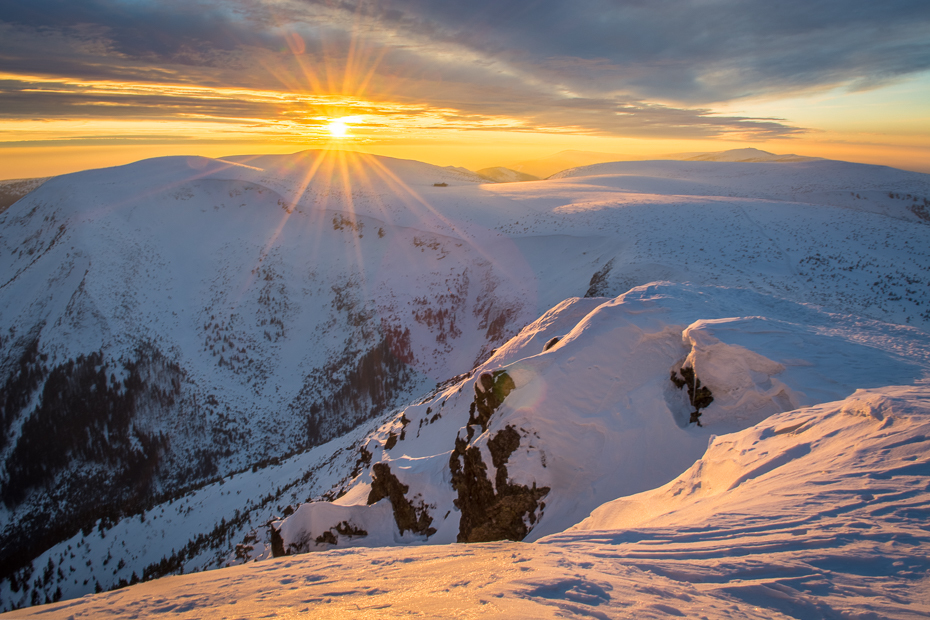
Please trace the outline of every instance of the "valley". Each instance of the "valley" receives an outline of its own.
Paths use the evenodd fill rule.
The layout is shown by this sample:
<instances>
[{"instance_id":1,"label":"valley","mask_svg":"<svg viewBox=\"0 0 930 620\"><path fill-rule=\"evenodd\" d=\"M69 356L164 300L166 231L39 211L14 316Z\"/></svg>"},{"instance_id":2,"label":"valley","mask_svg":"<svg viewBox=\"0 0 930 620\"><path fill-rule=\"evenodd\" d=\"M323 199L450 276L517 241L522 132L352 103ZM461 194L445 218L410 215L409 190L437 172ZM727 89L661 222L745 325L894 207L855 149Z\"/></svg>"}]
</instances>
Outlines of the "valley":
<instances>
[{"instance_id":1,"label":"valley","mask_svg":"<svg viewBox=\"0 0 930 620\"><path fill-rule=\"evenodd\" d=\"M616 603L604 584L573 583L552 553L641 555L648 539L680 540L680 562L701 573L702 543L671 532L713 530L715 514L740 514L718 525L731 536L751 520L779 517L772 554L758 561L791 566L805 536L849 525L816 516L812 526L792 526L775 499L798 484L815 507L857 468L826 427L891 455L834 496L902 497L887 514L853 502L854 514L896 515L871 538L899 527L915 549L891 551L877 542L865 555L887 553L904 566L928 541L914 528L927 508L925 459L920 451L930 376L930 176L895 169L825 160L779 162L653 161L594 164L537 181L491 183L467 170L354 153L307 151L292 155L157 159L52 178L0 214L0 369L2 373L2 607L8 609L73 598L160 577L239 565L236 576L264 564L286 571L302 562L372 561L400 544L411 557L464 553L470 563L525 552L552 574L545 583L513 585L552 612ZM707 604L728 597L792 614L769 599L768 586L708 593ZM655 560L671 591L705 601L669 568L678 560ZM920 565L904 598L917 601L928 567ZM749 436L772 443L766 457L752 462ZM689 371L713 397L699 404L686 380ZM748 501L742 490L765 483L765 500ZM817 478L823 461L835 466L836 476ZM622 576L644 589L643 573ZM489 543L463 553L460 542ZM869 480L890 481L877 492Z\"/></svg>"}]
</instances>

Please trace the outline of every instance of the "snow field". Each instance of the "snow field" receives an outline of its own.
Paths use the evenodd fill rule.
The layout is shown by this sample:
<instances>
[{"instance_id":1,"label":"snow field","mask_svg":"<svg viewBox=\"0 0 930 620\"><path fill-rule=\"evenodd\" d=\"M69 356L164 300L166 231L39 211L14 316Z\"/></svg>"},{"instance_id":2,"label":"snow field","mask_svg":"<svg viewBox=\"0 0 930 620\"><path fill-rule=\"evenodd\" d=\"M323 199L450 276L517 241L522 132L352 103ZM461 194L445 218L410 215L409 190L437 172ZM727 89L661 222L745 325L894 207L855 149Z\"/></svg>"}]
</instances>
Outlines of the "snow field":
<instances>
[{"instance_id":1,"label":"snow field","mask_svg":"<svg viewBox=\"0 0 930 620\"><path fill-rule=\"evenodd\" d=\"M474 576L520 549L549 576L528 586L517 571L460 594L461 606L500 613L604 615L699 614L764 617L872 613L882 618L924 614L926 541L914 529L926 515L922 490L911 501L868 491L886 507L850 500L857 526L821 507L857 494L852 485L827 501L817 494L830 480L807 484L819 455L859 472L841 453L783 445L814 426L754 438L787 461L771 461L744 443L739 449L758 461L726 456L729 433L747 433L791 411L848 398L856 389L926 383L930 366L930 228L919 207L930 194L927 175L837 162L726 164L703 162L629 162L576 169L552 180L494 185L466 172L371 156L306 154L223 160L167 158L55 178L0 215L0 319L4 360L15 335L36 333L53 364L100 349L113 361L131 355L141 341L154 343L183 369L193 408L172 420L146 413L137 424L167 433L181 453L221 438L233 454L218 465L225 479L112 525L59 543L33 560L33 581L54 562L44 593L60 588L66 598L115 585L185 547L185 572L271 556L270 521L288 541L324 550L319 557L270 562L269 580L289 578L270 567L330 565L355 580L363 576L338 558L429 557L437 568L424 586L394 564L388 582L409 602L453 587L441 575L443 555L462 571L474 559ZM532 540L559 533L587 518L613 518L605 503L662 487L686 470L692 476L678 500L649 496L665 507L640 540L612 534L588 547L572 532L551 551L532 545L428 546L456 540L461 522L448 467L457 436L464 440L480 375L505 370L516 384L484 429L475 424L467 445L478 449L492 488L498 490L490 441L512 426L521 438L506 464L511 483L550 489L526 523ZM299 445L311 396L336 385L349 372L329 360L359 353L385 328L409 331L412 376L392 402L346 437L254 472L248 466ZM384 463L432 518L433 535L399 533L387 499L368 507L373 464ZM741 493L783 473L795 482L816 518L804 533L776 509L791 506L783 487L763 487L783 503L754 504ZM385 592L328 589L329 577L314 586L318 600L281 603L287 613L331 599L328 610L391 597ZM690 366L715 397L694 427L687 395L668 379L681 365ZM339 537L339 546L420 545L417 549L334 550L323 534L345 521L369 534ZM699 489L723 487L716 515L731 501L746 510L719 523L703 508L717 501ZM728 541L744 538L748 554L730 570L721 565ZM919 458L911 475L868 470L920 486L926 474ZM702 515L691 538L675 538L693 510ZM772 522L775 534L745 532L738 523ZM459 377L416 402L390 411L454 375ZM915 409L915 395L904 394L888 406ZM712 441L705 472L689 470ZM29 603L3 582L0 599ZM871 446L847 427L831 426L840 435ZM208 589L199 600L208 606L226 599ZM644 556L643 569L610 558ZM5 527L24 515L0 508ZM8 457L23 420L10 427ZM632 519L636 508L618 508L616 519ZM570 569L555 555L572 553L575 568ZM175 602L176 613L198 613ZM269 593L254 613L273 603ZM210 545L191 545L216 533Z\"/></svg>"},{"instance_id":2,"label":"snow field","mask_svg":"<svg viewBox=\"0 0 930 620\"><path fill-rule=\"evenodd\" d=\"M929 614L927 553L930 537L923 526L930 507L926 445L930 427L930 390L925 387L895 387L859 391L845 400L776 415L740 432L714 439L703 458L681 476L661 488L606 503L578 526L535 542L343 549L270 560L216 571L158 580L109 593L7 614L8 618L231 618L286 617L320 614L333 618L395 618L415 614L437 618L663 618L679 616L702 618L919 618Z\"/></svg>"},{"instance_id":3,"label":"snow field","mask_svg":"<svg viewBox=\"0 0 930 620\"><path fill-rule=\"evenodd\" d=\"M861 386L882 386L897 380L927 381L930 337L913 338L908 328L877 324L846 330L831 317L812 308L737 289L658 283L634 289L614 300L570 299L534 322L465 379L437 393L431 400L403 409L362 443L371 454L371 464L384 463L408 489L407 498L421 497L439 532L427 537L411 538L394 531L393 543L451 543L461 539L453 525L462 508L451 489L449 458L457 436L479 449L489 482L496 486L492 439L509 427L519 431L519 445L505 460L510 483L549 490L533 516L527 515L531 541L570 527L606 501L660 486L699 459L713 436L739 431L785 411L845 397ZM379 545L390 539L376 520L394 517L384 509L389 499L368 506L374 465L338 491L346 494L335 513L326 501L306 505L277 525L284 535L284 548L302 551L330 548L334 544ZM484 427L468 424L481 387L480 376L504 370L516 385ZM686 392L670 381L670 372L691 366L715 399L700 415L701 427L689 423L692 409ZM344 520L376 535L305 545ZM906 340L916 355L903 356L895 349ZM270 557L268 545L256 548L256 558ZM547 350L542 346L554 337L562 338ZM782 321L754 315L764 310ZM727 317L734 312L747 312L749 317ZM429 424L433 412L442 418Z\"/></svg>"}]
</instances>

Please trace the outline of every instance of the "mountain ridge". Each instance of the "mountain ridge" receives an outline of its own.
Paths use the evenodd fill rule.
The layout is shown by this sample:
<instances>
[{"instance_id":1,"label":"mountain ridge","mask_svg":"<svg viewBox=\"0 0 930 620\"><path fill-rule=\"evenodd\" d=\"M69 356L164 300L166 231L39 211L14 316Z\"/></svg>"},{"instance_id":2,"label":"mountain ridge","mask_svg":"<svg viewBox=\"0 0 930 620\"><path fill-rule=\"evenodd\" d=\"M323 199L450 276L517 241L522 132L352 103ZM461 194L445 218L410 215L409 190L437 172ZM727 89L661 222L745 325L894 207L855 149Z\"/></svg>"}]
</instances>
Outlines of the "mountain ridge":
<instances>
[{"instance_id":1,"label":"mountain ridge","mask_svg":"<svg viewBox=\"0 0 930 620\"><path fill-rule=\"evenodd\" d=\"M672 153L656 155L638 156L575 150L565 150L543 158L507 164L506 167L518 171L530 173L540 178L547 178L569 169L578 168L596 164L629 161L658 161L662 160L735 162L752 163L780 163L818 160L822 158L793 155L779 155L751 147L712 152L700 152Z\"/></svg>"},{"instance_id":2,"label":"mountain ridge","mask_svg":"<svg viewBox=\"0 0 930 620\"><path fill-rule=\"evenodd\" d=\"M563 358L586 332L566 337L587 314L621 315L643 289L657 294L636 303L659 305L686 293L701 301L694 307L722 308L745 288L758 323L736 310L683 314L680 323L667 322L678 340L699 351L710 333L731 352L738 345L773 362L742 358L749 368L768 369L771 387L752 388L784 412L786 406L843 398L877 369L859 360L883 353L884 370L919 381L930 315L922 292L930 266L927 218L930 176L828 160L787 163L620 161L563 172L553 179L533 183L488 183L466 171L358 154L307 151L286 157L168 158L53 178L0 214L0 381L17 386L3 406L4 490L17 475L27 494L0 508L6 544L0 596L6 606L70 597L139 580L272 554L269 521L280 530L283 544L303 545L299 517L326 510L385 514L371 522L370 538L392 539L398 510L409 542L487 536L488 525L478 522L462 535L454 503L460 491L435 483L436 470L468 489L483 489L489 506L519 502L531 537L569 526L611 495L646 489L601 483L581 512L558 512L563 486L539 476L522 455L531 440L536 459L553 438L532 438L509 403L527 399L533 364ZM675 390L668 375L678 358L658 362L641 390L666 419L668 433L690 432L686 390ZM818 351L813 367L765 355L772 330ZM708 425L728 406L722 393L748 384L696 374L716 394L699 418ZM67 419L81 420L93 441L71 448L72 461L57 462ZM312 544L347 538L362 542L340 519L319 531L310 528ZM11 458L43 438L51 451L31 464ZM490 373L493 390L509 394L477 402L476 382ZM140 468L149 468L149 485L134 490L119 480ZM671 464L646 485L660 485L684 471L688 463ZM819 304L815 313L785 316L784 304ZM99 438L114 430L113 451L100 454ZM99 401L103 418L83 412L78 403ZM74 577L44 578L48 561ZM554 307L552 334L537 324ZM844 355L866 345L871 355ZM520 536L519 527L492 535ZM699 458L700 453L682 449L680 457Z\"/></svg>"}]
</instances>

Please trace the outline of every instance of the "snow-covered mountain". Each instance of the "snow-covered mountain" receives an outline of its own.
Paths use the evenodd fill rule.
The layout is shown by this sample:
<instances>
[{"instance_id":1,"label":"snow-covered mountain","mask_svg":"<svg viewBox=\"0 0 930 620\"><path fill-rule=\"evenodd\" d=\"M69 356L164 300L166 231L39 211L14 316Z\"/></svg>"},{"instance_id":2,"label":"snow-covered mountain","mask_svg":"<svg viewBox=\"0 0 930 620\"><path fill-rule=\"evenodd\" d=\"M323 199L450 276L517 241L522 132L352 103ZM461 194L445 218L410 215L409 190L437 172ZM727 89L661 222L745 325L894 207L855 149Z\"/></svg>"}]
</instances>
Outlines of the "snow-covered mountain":
<instances>
[{"instance_id":1,"label":"snow-covered mountain","mask_svg":"<svg viewBox=\"0 0 930 620\"><path fill-rule=\"evenodd\" d=\"M24 196L31 192L48 180L48 177L41 178L19 179L13 179L0 181L0 213L1 213Z\"/></svg>"},{"instance_id":2,"label":"snow-covered mountain","mask_svg":"<svg viewBox=\"0 0 930 620\"><path fill-rule=\"evenodd\" d=\"M54 178L2 214L0 244L3 404L2 426L4 559L19 558L105 518L110 521L147 509L156 497L174 497L180 490L332 439L447 377L465 371L536 314L519 265L501 269L464 237L408 224L424 219L414 213L431 207L419 194L477 182L476 176L414 162L312 153L289 158L262 158L250 164L174 157ZM327 182L311 182L313 171Z\"/></svg>"},{"instance_id":3,"label":"snow-covered mountain","mask_svg":"<svg viewBox=\"0 0 930 620\"><path fill-rule=\"evenodd\" d=\"M759 162L776 163L810 161L818 158L788 154L775 154L755 148L742 148L717 152L690 154L683 154L677 157L673 156L669 159L683 159L689 161L743 162Z\"/></svg>"},{"instance_id":4,"label":"snow-covered mountain","mask_svg":"<svg viewBox=\"0 0 930 620\"><path fill-rule=\"evenodd\" d=\"M650 157L575 150L568 150L538 159L512 163L502 169L528 173L539 178L547 178L565 170L602 163L642 161L651 159L656 160L735 162L754 162L777 163L810 161L821 159L791 154L775 154L755 148L742 148L723 151L709 152L668 153ZM484 174L484 169L478 174Z\"/></svg>"},{"instance_id":5,"label":"snow-covered mountain","mask_svg":"<svg viewBox=\"0 0 930 620\"><path fill-rule=\"evenodd\" d=\"M507 164L506 168L538 177L543 179L564 170L598 163L633 160L640 158L619 154L576 150L565 150L551 155L536 159L520 161Z\"/></svg>"},{"instance_id":6,"label":"snow-covered mountain","mask_svg":"<svg viewBox=\"0 0 930 620\"><path fill-rule=\"evenodd\" d=\"M3 380L3 606L28 605L158 576L331 547L539 538L576 525L605 502L662 486L700 459L712 437L754 428L774 415L846 398L857 389L926 382L930 366L930 198L928 175L829 161L788 163L622 162L569 170L548 181L493 185L466 171L359 154L307 151L290 156L159 159L52 179L0 215L0 315Z\"/></svg>"},{"instance_id":7,"label":"snow-covered mountain","mask_svg":"<svg viewBox=\"0 0 930 620\"><path fill-rule=\"evenodd\" d=\"M640 286L615 299L568 299L522 331L467 377L404 409L362 443L360 454L367 466L334 489L335 500L303 504L291 516L271 524L266 545L256 544L251 558L324 549L336 545L388 545L421 540L434 543L532 540L570 528L606 501L661 486L700 458L712 437L742 430L775 414L845 397L856 389L926 380L930 362L930 336L904 327L857 321L739 289L666 284ZM699 403L701 389L710 402Z\"/></svg>"},{"instance_id":8,"label":"snow-covered mountain","mask_svg":"<svg viewBox=\"0 0 930 620\"><path fill-rule=\"evenodd\" d=\"M517 182L539 180L538 177L504 167L492 167L479 170L475 173L494 182Z\"/></svg>"},{"instance_id":9,"label":"snow-covered mountain","mask_svg":"<svg viewBox=\"0 0 930 620\"><path fill-rule=\"evenodd\" d=\"M203 619L320 614L328 617L399 618L415 615L440 618L466 614L505 618L658 618L681 617L774 619L867 617L911 619L930 615L926 586L928 571L926 516L930 501L926 482L930 467L925 448L930 429L930 390L911 386L859 391L841 401L778 414L740 432L713 438L706 454L683 474L661 488L607 503L576 527L533 543L501 542L479 544L339 549L286 557L191 575L169 577L108 593L12 613L8 617L49 619L129 617Z\"/></svg>"}]
</instances>

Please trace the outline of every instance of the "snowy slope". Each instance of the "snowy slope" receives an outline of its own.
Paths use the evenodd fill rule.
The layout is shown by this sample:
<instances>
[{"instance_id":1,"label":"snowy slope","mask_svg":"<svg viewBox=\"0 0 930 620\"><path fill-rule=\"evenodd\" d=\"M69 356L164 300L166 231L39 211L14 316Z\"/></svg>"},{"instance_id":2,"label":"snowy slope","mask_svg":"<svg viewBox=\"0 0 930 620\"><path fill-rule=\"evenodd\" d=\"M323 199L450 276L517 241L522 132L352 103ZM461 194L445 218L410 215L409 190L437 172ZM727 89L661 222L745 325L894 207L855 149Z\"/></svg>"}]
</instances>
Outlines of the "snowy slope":
<instances>
[{"instance_id":1,"label":"snowy slope","mask_svg":"<svg viewBox=\"0 0 930 620\"><path fill-rule=\"evenodd\" d=\"M847 513L861 511L874 517L893 516L907 526L907 515L899 512L902 500L914 498L916 505L927 502L921 478L930 475L930 462L926 453L930 414L930 389L924 386L859 390L843 401L779 414L740 432L714 437L703 456L673 481L656 489L608 502L594 510L590 516L570 529L561 539L587 535L593 530L632 530L642 528L690 529L694 523L718 522L720 527L740 525L751 531L762 521L755 515L763 515L772 524L767 533L780 528L771 521L782 521L781 527L795 527L844 514L847 521L856 520ZM879 531L876 524L868 528Z\"/></svg>"},{"instance_id":2,"label":"snowy slope","mask_svg":"<svg viewBox=\"0 0 930 620\"><path fill-rule=\"evenodd\" d=\"M47 181L49 177L40 177L42 178L18 179L13 179L0 181L0 214L4 211L11 205Z\"/></svg>"},{"instance_id":3,"label":"snowy slope","mask_svg":"<svg viewBox=\"0 0 930 620\"><path fill-rule=\"evenodd\" d=\"M529 174L504 167L492 167L486 168L476 171L477 174L494 182L517 182L538 180L540 178Z\"/></svg>"},{"instance_id":4,"label":"snowy slope","mask_svg":"<svg viewBox=\"0 0 930 620\"><path fill-rule=\"evenodd\" d=\"M479 248L461 239L403 225L357 213L351 207L372 197L397 200L402 221L417 222L417 216L405 215L411 185L477 183L475 175L412 162L384 160L353 170L355 177L376 171L388 178L358 194L317 182L299 207L251 177L273 183L295 159L277 158L268 169L198 158L167 158L54 178L0 216L0 324L0 365L4 395L0 450L4 462L2 526L4 562L62 540L104 518L111 520L146 509L155 499L336 437L440 380L471 368L486 352L535 316L532 284L518 260L498 269ZM298 171L279 184L283 193L304 182L317 159L302 162ZM72 426L87 428L87 442ZM399 183L405 188L403 196L390 189Z\"/></svg>"},{"instance_id":5,"label":"snowy slope","mask_svg":"<svg viewBox=\"0 0 930 620\"><path fill-rule=\"evenodd\" d=\"M542 158L507 164L507 167L513 170L531 174L539 178L545 178L564 170L599 163L613 161L623 161L636 158L618 154L573 150L566 150Z\"/></svg>"},{"instance_id":6,"label":"snowy slope","mask_svg":"<svg viewBox=\"0 0 930 620\"><path fill-rule=\"evenodd\" d=\"M608 162L627 162L649 160L702 161L729 162L766 162L777 163L809 161L821 158L808 157L791 154L775 154L753 148L744 148L713 152L696 152L663 154L651 157L637 156L573 150L563 151L544 158L509 164L509 169L532 174L540 178L547 178L567 170Z\"/></svg>"},{"instance_id":7,"label":"snowy slope","mask_svg":"<svg viewBox=\"0 0 930 620\"><path fill-rule=\"evenodd\" d=\"M835 162L782 163L634 162L596 165L547 181L489 185L468 171L357 154L306 152L288 156L159 159L52 179L0 216L0 365L9 398L3 405L4 490L16 475L27 496L0 509L6 541L26 542L28 558L2 557L29 586L14 593L9 579L0 585L4 605L73 596L138 578L273 555L272 526L292 551L347 545L450 542L459 539L469 496L484 497L479 513L501 501L495 458L507 461L503 481L518 515L499 527L473 522L464 538L543 536L572 526L605 501L665 484L699 459L710 437L753 426L771 414L846 397L857 389L918 382L926 378L930 241L927 175ZM88 445L68 445L74 458L42 478L41 458L21 459L24 449L64 441L63 420L88 420ZM486 420L470 412L483 374L505 370L514 387ZM668 378L683 366L693 369L715 397L693 426L687 394ZM113 415L95 418L77 404L100 396ZM41 525L57 514L63 527L43 534ZM139 470L148 472L147 486L128 485ZM544 352L552 336L563 340Z\"/></svg>"},{"instance_id":8,"label":"snowy slope","mask_svg":"<svg viewBox=\"0 0 930 620\"><path fill-rule=\"evenodd\" d=\"M909 619L928 616L929 538L924 524L930 504L926 443L930 428L930 394L926 387L859 391L846 400L779 414L736 434L716 438L700 461L667 486L604 505L578 527L535 543L490 543L466 545L333 550L155 581L119 591L3 615L10 618L193 618L256 617L324 614L334 618L454 617L533 618L663 618L681 616L715 618L783 618L860 617Z\"/></svg>"},{"instance_id":9,"label":"snowy slope","mask_svg":"<svg viewBox=\"0 0 930 620\"><path fill-rule=\"evenodd\" d=\"M504 538L531 540L566 529L608 500L659 486L700 458L711 436L738 431L780 412L845 397L857 388L926 380L930 377L930 336L909 328L855 321L743 290L656 283L634 289L614 300L569 299L536 321L464 379L403 410L361 444L371 466L335 491L336 501L304 504L293 515L272 524L264 543L253 550L253 558L312 551L337 545L362 546L414 543L477 542ZM670 380L685 368L692 369L714 400L699 413L700 426L690 423L693 408L686 391Z\"/></svg>"},{"instance_id":10,"label":"snowy slope","mask_svg":"<svg viewBox=\"0 0 930 620\"><path fill-rule=\"evenodd\" d=\"M753 148L743 148L741 149L733 149L719 152L703 153L693 155L685 157L670 157L670 159L684 159L688 161L742 162L773 162L777 163L807 161L813 160L818 158L794 155L795 154L775 154L757 149Z\"/></svg>"}]
</instances>

